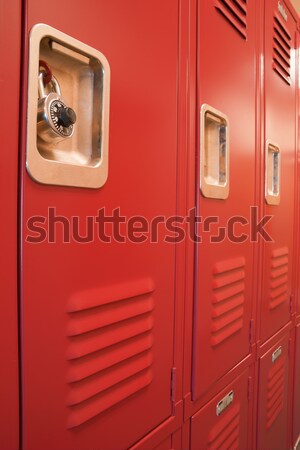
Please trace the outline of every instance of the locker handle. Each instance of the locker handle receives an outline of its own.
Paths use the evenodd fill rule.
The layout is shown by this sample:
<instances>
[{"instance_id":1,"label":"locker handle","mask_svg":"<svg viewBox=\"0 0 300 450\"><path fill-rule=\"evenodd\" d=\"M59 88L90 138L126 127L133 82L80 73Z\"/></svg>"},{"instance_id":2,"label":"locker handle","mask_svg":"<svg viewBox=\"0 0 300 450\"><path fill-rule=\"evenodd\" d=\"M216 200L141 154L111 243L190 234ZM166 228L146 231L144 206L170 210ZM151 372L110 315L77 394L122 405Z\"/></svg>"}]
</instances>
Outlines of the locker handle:
<instances>
[{"instance_id":1,"label":"locker handle","mask_svg":"<svg viewBox=\"0 0 300 450\"><path fill-rule=\"evenodd\" d=\"M29 41L27 127L26 168L32 179L41 184L98 189L104 185L108 178L109 99L110 95L110 68L108 60L100 51L48 25L40 23L31 28ZM45 73L39 72L42 67L50 79L46 82Z\"/></svg>"},{"instance_id":2,"label":"locker handle","mask_svg":"<svg viewBox=\"0 0 300 450\"><path fill-rule=\"evenodd\" d=\"M234 399L234 391L232 390L220 401L218 403L216 407L216 415L219 416L224 412L233 401Z\"/></svg>"},{"instance_id":3,"label":"locker handle","mask_svg":"<svg viewBox=\"0 0 300 450\"><path fill-rule=\"evenodd\" d=\"M225 114L204 103L201 108L200 121L200 187L203 197L219 199L226 199L229 194L229 132L228 119Z\"/></svg>"},{"instance_id":4,"label":"locker handle","mask_svg":"<svg viewBox=\"0 0 300 450\"><path fill-rule=\"evenodd\" d=\"M280 201L280 174L281 158L281 154L279 146L275 143L267 139L266 145L266 149L265 166L266 164L265 173L265 195L266 203L270 205L279 205Z\"/></svg>"},{"instance_id":5,"label":"locker handle","mask_svg":"<svg viewBox=\"0 0 300 450\"><path fill-rule=\"evenodd\" d=\"M272 354L272 363L274 363L282 354L282 346L278 347Z\"/></svg>"}]
</instances>

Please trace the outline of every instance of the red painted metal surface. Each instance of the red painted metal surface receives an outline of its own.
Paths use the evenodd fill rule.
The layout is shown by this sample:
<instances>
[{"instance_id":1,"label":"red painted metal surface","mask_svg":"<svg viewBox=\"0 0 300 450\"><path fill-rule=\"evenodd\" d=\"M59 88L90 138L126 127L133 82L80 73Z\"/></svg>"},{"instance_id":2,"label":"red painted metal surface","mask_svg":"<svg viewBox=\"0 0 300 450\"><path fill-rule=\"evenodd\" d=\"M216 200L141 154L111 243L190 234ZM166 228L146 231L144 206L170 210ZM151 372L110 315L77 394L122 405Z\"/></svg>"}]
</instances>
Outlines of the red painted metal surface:
<instances>
[{"instance_id":1,"label":"red painted metal surface","mask_svg":"<svg viewBox=\"0 0 300 450\"><path fill-rule=\"evenodd\" d=\"M274 142L279 146L281 153L281 196L279 205L269 205L265 204L264 213L273 217L268 226L268 231L274 242L264 244L263 266L263 286L260 317L260 341L265 341L290 320L291 315L292 289L292 266L294 241L293 236L295 182L294 178L295 158L295 109L296 105L295 72L295 40L296 24L294 19L282 2L287 18L286 22L278 8L278 1L265 1L265 26L264 30L265 48L264 62L265 84L265 146L267 140ZM263 148L264 153L267 148Z\"/></svg>"},{"instance_id":2,"label":"red painted metal surface","mask_svg":"<svg viewBox=\"0 0 300 450\"><path fill-rule=\"evenodd\" d=\"M300 62L300 41L299 22L298 20L297 41L297 61L296 65L297 73L297 78L298 82L297 86L297 90L296 125L296 146L297 150L296 157L296 198L295 205L296 221L296 225L295 229L297 234L297 245L295 251L295 302L294 309L297 316L300 316L300 251L299 247L300 241L300 178L300 120L299 116L300 98L300 70L299 66Z\"/></svg>"},{"instance_id":3,"label":"red painted metal surface","mask_svg":"<svg viewBox=\"0 0 300 450\"><path fill-rule=\"evenodd\" d=\"M181 450L182 447L181 442L181 430L178 430L166 439L153 449L154 450ZM147 448L143 446L143 450L147 450ZM149 450L153 450L151 449L149 448Z\"/></svg>"},{"instance_id":4,"label":"red painted metal surface","mask_svg":"<svg viewBox=\"0 0 300 450\"><path fill-rule=\"evenodd\" d=\"M294 232L293 275L293 299L292 308L293 314L300 315L300 307L298 299L299 293L299 260L300 254L299 249L300 235L299 231L300 217L300 207L299 203L300 199L299 191L300 187L299 178L300 173L299 168L300 161L299 148L300 143L299 138L299 105L300 83L299 85L300 77L300 71L299 67L300 59L299 55L300 37L299 29L296 30L296 50L295 55L296 77L296 95L295 118L295 140L296 150L294 170L295 170L295 184L294 207ZM298 27L299 25L299 19L298 21Z\"/></svg>"},{"instance_id":5,"label":"red painted metal surface","mask_svg":"<svg viewBox=\"0 0 300 450\"><path fill-rule=\"evenodd\" d=\"M232 449L248 449L248 422L250 419L250 400L248 395L249 389L249 369L248 369L224 389L196 414L191 419L191 440L190 449L195 450L202 450L211 449L215 450ZM217 409L218 405L232 391L233 401L217 416Z\"/></svg>"},{"instance_id":6,"label":"red painted metal surface","mask_svg":"<svg viewBox=\"0 0 300 450\"><path fill-rule=\"evenodd\" d=\"M183 433L181 429L179 429L172 435L172 439L171 443L172 445L171 449L176 450L180 450L183 448L183 444L182 442L183 438L182 437ZM162 450L164 450L163 447Z\"/></svg>"},{"instance_id":7,"label":"red painted metal surface","mask_svg":"<svg viewBox=\"0 0 300 450\"><path fill-rule=\"evenodd\" d=\"M295 350L294 380L293 403L293 444L294 446L300 437L300 381L299 383L300 377L300 320L298 320L298 324L296 327Z\"/></svg>"},{"instance_id":8,"label":"red painted metal surface","mask_svg":"<svg viewBox=\"0 0 300 450\"><path fill-rule=\"evenodd\" d=\"M0 69L0 92L2 113L0 125L2 157L0 172L0 188L1 192L0 201L1 214L0 229L0 245L1 249L0 268L1 302L0 327L1 353L0 412L0 448L4 450L16 450L19 446L19 414L18 359L18 324L17 301L17 215L18 199L17 195L18 177L18 132L19 110L19 85L21 34L21 4L20 0L15 0L10 2L0 1L0 56L1 60Z\"/></svg>"},{"instance_id":9,"label":"red painted metal surface","mask_svg":"<svg viewBox=\"0 0 300 450\"><path fill-rule=\"evenodd\" d=\"M182 428L177 429L171 434L166 433L166 427L159 426L148 435L146 436L140 441L132 447L131 446L130 450L181 450L182 446Z\"/></svg>"},{"instance_id":10,"label":"red painted metal surface","mask_svg":"<svg viewBox=\"0 0 300 450\"><path fill-rule=\"evenodd\" d=\"M198 112L203 104L207 104L227 115L229 124L230 166L230 184L229 197L225 200L205 198L200 193L198 180L198 190L197 210L202 219L200 226L202 230L202 243L197 244L196 269L196 292L194 326L194 340L193 357L194 361L192 399L197 399L250 352L250 328L253 311L253 301L255 294L253 274L253 249L249 238L242 242L233 241L243 233L249 233L249 228L238 225L234 227L235 236L231 239L228 235L216 243L210 241L211 237L218 234L217 225L205 226L203 222L208 216L217 217L220 227L227 227L227 222L233 217L250 219L250 206L255 204L255 100L256 90L255 59L255 2L249 2L237 9L245 25L240 26L230 8L226 9L222 2L199 2L198 78Z\"/></svg>"},{"instance_id":11,"label":"red painted metal surface","mask_svg":"<svg viewBox=\"0 0 300 450\"><path fill-rule=\"evenodd\" d=\"M259 362L258 397L257 432L257 446L258 450L270 449L271 450L280 450L288 447L288 399L289 377L289 343L290 335L287 334L276 341L272 340L272 345L266 353L260 357Z\"/></svg>"},{"instance_id":12,"label":"red painted metal surface","mask_svg":"<svg viewBox=\"0 0 300 450\"><path fill-rule=\"evenodd\" d=\"M191 67L191 60L196 61L196 0L180 0L179 5L179 57L178 80L178 168L177 177L178 189L177 210L179 215L184 217L189 209L192 209L195 203L195 150L195 135L194 130L191 126L195 119L195 107L196 97L195 93L196 79L195 71ZM183 385L184 369L188 367L191 352L185 347L184 333L192 333L192 326L185 327L187 304L192 309L193 299L193 284L194 244L190 239L186 239L177 245L176 254L176 277L175 292L176 310L175 348L174 353L176 370L175 391L176 402L183 399ZM191 346L192 340L190 336L189 345ZM185 292L188 285L189 293ZM189 376L189 390L190 388L190 374ZM187 225L185 229L188 232Z\"/></svg>"},{"instance_id":13,"label":"red painted metal surface","mask_svg":"<svg viewBox=\"0 0 300 450\"><path fill-rule=\"evenodd\" d=\"M105 1L65 2L64 8L69 14L56 14L62 3L54 0L50 8L46 1L27 0L26 42L30 28L36 23L44 22L98 49L105 54L110 64L112 77L111 96L109 176L106 185L99 191L45 186L34 183L25 172L24 159L25 148L23 143L23 234L22 333L24 358L23 379L24 450L63 448L68 449L124 449L132 445L166 419L172 416L173 406L171 399L171 369L173 365L174 321L175 246L166 243L152 244L101 244L97 241L83 245L63 243L60 228L57 243L32 245L25 242L27 219L34 215L47 215L48 207L54 206L58 214L65 217L95 215L100 207L105 206L108 213L120 206L122 215L143 215L149 220L159 214L170 216L176 213L178 18L178 3L170 1L131 2L130 8L122 1L109 2ZM94 305L86 311L86 303Z\"/></svg>"},{"instance_id":14,"label":"red painted metal surface","mask_svg":"<svg viewBox=\"0 0 300 450\"><path fill-rule=\"evenodd\" d=\"M182 212L188 211L195 207L195 198L196 160L195 156L197 123L196 112L198 107L197 96L197 6L197 0L189 0L188 20L189 34L186 46L186 67L185 72L187 78L180 87L186 96L186 109L183 113L181 124L186 123L185 129L186 135L183 135L183 140L186 150L186 157L180 165L186 164L181 190L187 189L185 198L180 196ZM187 239L185 243L184 254L184 259L178 259L179 265L181 262L180 271L185 274L183 290L182 294L185 300L184 305L184 360L183 369L184 373L183 382L183 399L191 396L192 351L193 331L192 325L193 321L194 291L195 253L195 246L192 240Z\"/></svg>"},{"instance_id":15,"label":"red painted metal surface","mask_svg":"<svg viewBox=\"0 0 300 450\"><path fill-rule=\"evenodd\" d=\"M163 441L157 446L152 450L172 450L172 436L169 437Z\"/></svg>"}]
</instances>

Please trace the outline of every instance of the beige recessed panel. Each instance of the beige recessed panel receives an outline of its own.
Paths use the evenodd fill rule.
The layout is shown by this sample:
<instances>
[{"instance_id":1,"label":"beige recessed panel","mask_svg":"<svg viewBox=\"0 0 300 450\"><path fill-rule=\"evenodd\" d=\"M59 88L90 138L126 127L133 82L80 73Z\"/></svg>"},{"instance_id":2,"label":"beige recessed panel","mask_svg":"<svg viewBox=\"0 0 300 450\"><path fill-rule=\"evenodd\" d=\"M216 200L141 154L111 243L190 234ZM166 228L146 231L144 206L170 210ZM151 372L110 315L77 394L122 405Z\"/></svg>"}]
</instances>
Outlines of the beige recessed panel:
<instances>
[{"instance_id":1,"label":"beige recessed panel","mask_svg":"<svg viewBox=\"0 0 300 450\"><path fill-rule=\"evenodd\" d=\"M266 151L265 166L266 164L265 173L265 193L266 203L272 205L279 205L280 201L280 174L281 158L281 154L279 146L275 143L269 140L266 143Z\"/></svg>"},{"instance_id":2,"label":"beige recessed panel","mask_svg":"<svg viewBox=\"0 0 300 450\"><path fill-rule=\"evenodd\" d=\"M45 24L37 24L32 29L30 34L27 127L27 154L26 163L29 174L35 181L45 184L70 186L90 188L100 188L106 182L108 175L109 96L110 92L110 68L107 60L101 52ZM39 136L37 128L37 117L39 93L38 85L39 65L40 60L46 61L60 87L62 101L76 112L77 118L72 136L57 142L50 139L46 142ZM45 95L51 95L51 82L45 89Z\"/></svg>"},{"instance_id":3,"label":"beige recessed panel","mask_svg":"<svg viewBox=\"0 0 300 450\"><path fill-rule=\"evenodd\" d=\"M226 115L208 105L204 104L201 109L200 126L200 187L203 197L219 199L226 199L229 194L229 130L228 119Z\"/></svg>"}]
</instances>

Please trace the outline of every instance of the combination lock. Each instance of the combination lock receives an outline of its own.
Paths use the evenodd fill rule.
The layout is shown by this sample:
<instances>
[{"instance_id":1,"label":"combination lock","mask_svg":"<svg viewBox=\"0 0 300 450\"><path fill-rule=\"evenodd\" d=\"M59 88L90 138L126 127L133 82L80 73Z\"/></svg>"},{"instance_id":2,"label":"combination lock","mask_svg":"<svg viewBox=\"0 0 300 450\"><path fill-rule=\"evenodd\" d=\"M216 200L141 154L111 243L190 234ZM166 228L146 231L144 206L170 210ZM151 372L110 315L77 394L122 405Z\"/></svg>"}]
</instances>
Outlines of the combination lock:
<instances>
[{"instance_id":1,"label":"combination lock","mask_svg":"<svg viewBox=\"0 0 300 450\"><path fill-rule=\"evenodd\" d=\"M66 105L61 99L61 92L59 84L57 80L53 75L49 83L52 89L50 93L46 94L44 84L43 73L40 73L38 80L39 96L37 118L37 132L39 137L45 142L54 144L72 136L74 132L74 125L76 121L76 114L74 110Z\"/></svg>"}]
</instances>

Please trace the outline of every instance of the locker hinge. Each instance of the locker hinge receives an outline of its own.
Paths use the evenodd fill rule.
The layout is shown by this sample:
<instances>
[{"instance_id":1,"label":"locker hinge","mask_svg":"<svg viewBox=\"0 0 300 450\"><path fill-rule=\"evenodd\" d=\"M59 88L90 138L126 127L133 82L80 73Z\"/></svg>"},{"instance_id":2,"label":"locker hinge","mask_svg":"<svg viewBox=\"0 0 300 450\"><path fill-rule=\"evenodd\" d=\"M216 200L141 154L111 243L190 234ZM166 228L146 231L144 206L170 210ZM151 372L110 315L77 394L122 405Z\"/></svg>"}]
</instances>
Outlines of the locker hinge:
<instances>
[{"instance_id":1,"label":"locker hinge","mask_svg":"<svg viewBox=\"0 0 300 450\"><path fill-rule=\"evenodd\" d=\"M248 400L249 402L252 396L252 377L248 377Z\"/></svg>"},{"instance_id":2,"label":"locker hinge","mask_svg":"<svg viewBox=\"0 0 300 450\"><path fill-rule=\"evenodd\" d=\"M252 318L250 321L249 331L249 335L250 349L253 344L253 335L254 321Z\"/></svg>"},{"instance_id":3,"label":"locker hinge","mask_svg":"<svg viewBox=\"0 0 300 450\"><path fill-rule=\"evenodd\" d=\"M176 395L176 367L173 367L171 370L171 401L174 402L175 402L176 397L175 393Z\"/></svg>"}]
</instances>

